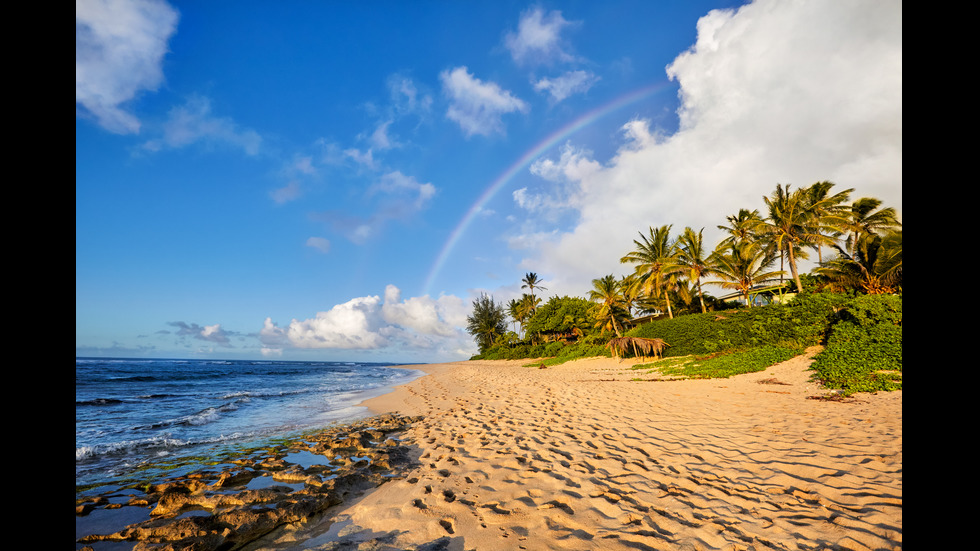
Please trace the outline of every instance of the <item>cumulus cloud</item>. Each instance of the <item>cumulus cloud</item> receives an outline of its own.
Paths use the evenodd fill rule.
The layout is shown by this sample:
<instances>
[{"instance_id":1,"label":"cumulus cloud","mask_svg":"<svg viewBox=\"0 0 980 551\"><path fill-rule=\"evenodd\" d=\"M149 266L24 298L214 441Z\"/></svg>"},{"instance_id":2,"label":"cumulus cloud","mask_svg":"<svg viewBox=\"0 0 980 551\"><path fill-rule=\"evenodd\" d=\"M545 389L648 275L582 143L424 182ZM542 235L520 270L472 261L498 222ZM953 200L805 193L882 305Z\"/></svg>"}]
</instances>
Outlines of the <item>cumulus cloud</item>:
<instances>
[{"instance_id":1,"label":"cumulus cloud","mask_svg":"<svg viewBox=\"0 0 980 551\"><path fill-rule=\"evenodd\" d=\"M553 220L562 211L579 207L579 182L602 168L600 164L592 158L592 152L574 146L567 141L560 149L561 153L558 159L540 158L534 161L529 168L530 172L546 182L538 191L532 191L525 187L516 190L511 194L517 206L547 220Z\"/></svg>"},{"instance_id":2,"label":"cumulus cloud","mask_svg":"<svg viewBox=\"0 0 980 551\"><path fill-rule=\"evenodd\" d=\"M318 313L312 318L304 320L293 319L286 328L281 328L268 317L258 335L262 345L272 351L292 348L309 349L363 349L406 348L445 352L472 348L472 338L460 329L465 323L467 310L462 300L453 296L442 296L436 299L427 296L402 299L400 290L392 285L387 285L383 298L376 296L358 297Z\"/></svg>"},{"instance_id":3,"label":"cumulus cloud","mask_svg":"<svg viewBox=\"0 0 980 551\"><path fill-rule=\"evenodd\" d=\"M625 272L618 259L632 248L632 239L652 225L674 224L675 230L705 227L705 239L713 245L721 236L715 227L741 208L763 208L763 199L780 183L800 187L824 180L834 181L840 189L855 188L855 196L874 196L902 212L902 4L867 1L844 2L760 0L735 10L714 10L699 20L696 43L666 68L667 75L680 85L679 131L669 136L640 118L623 124L621 148L605 162L586 162L581 173L569 172L571 157L535 163L531 171L550 182L560 176L572 187L567 204L577 211L576 223L542 242L543 228L513 242L535 243L523 266L549 275L550 287L556 293L583 293L592 278L614 271ZM537 205L527 191L514 198L528 208Z\"/></svg>"},{"instance_id":4,"label":"cumulus cloud","mask_svg":"<svg viewBox=\"0 0 980 551\"><path fill-rule=\"evenodd\" d=\"M257 155L262 141L258 133L250 129L242 129L229 118L219 117L212 115L210 99L202 96L191 96L184 104L171 109L162 127L163 135L144 144L144 149L151 151L158 151L164 148L180 148L200 142L225 145L240 148L248 155Z\"/></svg>"},{"instance_id":5,"label":"cumulus cloud","mask_svg":"<svg viewBox=\"0 0 980 551\"><path fill-rule=\"evenodd\" d=\"M521 15L516 32L508 32L504 38L504 44L515 62L522 65L548 63L557 61L564 62L572 61L576 58L569 51L561 36L562 30L575 24L564 19L560 11L545 12L541 7L535 7L526 11Z\"/></svg>"},{"instance_id":6,"label":"cumulus cloud","mask_svg":"<svg viewBox=\"0 0 980 551\"><path fill-rule=\"evenodd\" d=\"M166 1L148 0L76 0L76 107L80 106L82 114L93 117L98 124L110 132L123 134L140 132L140 121L125 106L141 92L156 90L163 81L162 61L168 50L167 44L176 29L179 15Z\"/></svg>"},{"instance_id":7,"label":"cumulus cloud","mask_svg":"<svg viewBox=\"0 0 980 551\"><path fill-rule=\"evenodd\" d=\"M440 76L444 91L451 101L446 117L458 123L467 137L477 134L488 135L504 132L502 115L517 112L526 113L529 109L528 104L493 82L483 82L469 73L466 67L458 67L451 70L443 71Z\"/></svg>"},{"instance_id":8,"label":"cumulus cloud","mask_svg":"<svg viewBox=\"0 0 980 551\"><path fill-rule=\"evenodd\" d=\"M599 79L599 77L590 72L582 70L576 70L567 72L556 78L542 78L533 84L536 91L548 92L554 102L559 102L574 94L587 92Z\"/></svg>"}]
</instances>

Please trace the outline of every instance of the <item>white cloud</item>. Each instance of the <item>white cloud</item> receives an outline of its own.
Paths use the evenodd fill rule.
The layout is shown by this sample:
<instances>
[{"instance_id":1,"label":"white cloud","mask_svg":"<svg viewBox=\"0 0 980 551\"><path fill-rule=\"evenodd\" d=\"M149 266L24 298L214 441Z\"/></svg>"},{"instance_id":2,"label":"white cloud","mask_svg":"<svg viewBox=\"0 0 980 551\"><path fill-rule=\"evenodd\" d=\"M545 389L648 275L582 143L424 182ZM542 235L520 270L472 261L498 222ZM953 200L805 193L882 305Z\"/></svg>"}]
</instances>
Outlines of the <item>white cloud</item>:
<instances>
[{"instance_id":1,"label":"white cloud","mask_svg":"<svg viewBox=\"0 0 980 551\"><path fill-rule=\"evenodd\" d=\"M508 32L504 38L504 45L509 50L514 61L520 64L529 64L548 63L556 61L566 62L575 60L573 55L567 51L567 46L563 44L561 36L562 30L575 24L564 19L560 11L553 11L545 13L539 6L523 12L519 21L517 32Z\"/></svg>"},{"instance_id":2,"label":"white cloud","mask_svg":"<svg viewBox=\"0 0 980 551\"><path fill-rule=\"evenodd\" d=\"M456 297L444 296L434 300L428 296L410 298L402 301L400 290L393 285L388 285L385 290L385 300L382 310L383 318L387 323L398 326L406 330L423 335L449 337L458 335L458 328L465 324L466 310L462 300Z\"/></svg>"},{"instance_id":3,"label":"white cloud","mask_svg":"<svg viewBox=\"0 0 980 551\"><path fill-rule=\"evenodd\" d=\"M172 108L162 128L163 137L145 142L144 148L151 151L158 151L164 147L179 148L200 142L229 145L241 148L247 155L257 155L262 141L258 133L249 129L240 129L230 118L222 118L212 115L210 99L200 96L191 96L184 105Z\"/></svg>"},{"instance_id":4,"label":"white cloud","mask_svg":"<svg viewBox=\"0 0 980 551\"><path fill-rule=\"evenodd\" d=\"M389 342L379 331L382 327L381 319L378 311L380 304L379 296L354 298L343 304L337 305L327 311L317 313L315 318L304 320L293 320L286 331L286 337L291 345L298 348L368 349L380 348Z\"/></svg>"},{"instance_id":5,"label":"white cloud","mask_svg":"<svg viewBox=\"0 0 980 551\"><path fill-rule=\"evenodd\" d=\"M114 133L138 133L141 121L124 107L142 91L155 91L163 81L162 61L168 50L167 43L177 28L178 13L164 1L148 0L76 0L76 104L81 106L83 114L93 117L100 126Z\"/></svg>"},{"instance_id":6,"label":"white cloud","mask_svg":"<svg viewBox=\"0 0 980 551\"><path fill-rule=\"evenodd\" d=\"M309 237L306 242L306 246L310 247L320 252L325 254L329 252L330 248L330 241L325 238L319 237Z\"/></svg>"},{"instance_id":7,"label":"white cloud","mask_svg":"<svg viewBox=\"0 0 980 551\"><path fill-rule=\"evenodd\" d=\"M543 78L534 83L534 89L537 91L544 91L550 94L552 98L555 102L559 102L574 94L587 92L600 78L590 72L582 70L568 71L555 79Z\"/></svg>"},{"instance_id":8,"label":"white cloud","mask_svg":"<svg viewBox=\"0 0 980 551\"><path fill-rule=\"evenodd\" d=\"M472 351L473 345L472 338L462 330L468 312L463 301L455 296L442 296L436 299L427 296L402 299L400 290L392 285L387 285L383 300L377 296L359 297L317 314L314 318L303 320L293 319L287 328L280 328L268 317L258 335L264 347L274 351L291 348L342 349L421 349L445 353L462 349Z\"/></svg>"},{"instance_id":9,"label":"white cloud","mask_svg":"<svg viewBox=\"0 0 980 551\"><path fill-rule=\"evenodd\" d=\"M380 150L386 150L394 147L398 147L398 145L389 134L389 128L393 121L391 120L386 120L379 124L371 135L370 140L374 147Z\"/></svg>"},{"instance_id":10,"label":"white cloud","mask_svg":"<svg viewBox=\"0 0 980 551\"><path fill-rule=\"evenodd\" d=\"M512 195L515 202L519 207L549 220L554 220L554 216L563 210L580 206L577 196L579 192L578 186L581 181L602 168L600 164L592 158L591 152L574 147L571 143L566 143L561 148L560 158L556 161L548 158L539 158L531 164L529 171L549 183L541 191L533 192L524 187L514 191Z\"/></svg>"},{"instance_id":11,"label":"white cloud","mask_svg":"<svg viewBox=\"0 0 980 551\"><path fill-rule=\"evenodd\" d=\"M485 83L469 73L466 67L458 67L449 71L443 71L440 76L444 91L451 101L447 114L448 118L458 123L468 138L474 134L489 135L496 133L503 133L502 115L514 112L526 113L529 109L528 104L516 97L493 82Z\"/></svg>"},{"instance_id":12,"label":"white cloud","mask_svg":"<svg viewBox=\"0 0 980 551\"><path fill-rule=\"evenodd\" d=\"M395 203L400 206L402 211L406 213L411 210L421 210L431 198L435 195L436 189L432 183L420 183L413 177L407 176L398 171L393 171L382 176L379 182L372 187L372 193L382 192L396 198ZM410 198L415 197L410 201L405 200L406 195Z\"/></svg>"},{"instance_id":13,"label":"white cloud","mask_svg":"<svg viewBox=\"0 0 980 551\"><path fill-rule=\"evenodd\" d=\"M613 158L575 174L567 171L567 161L538 161L532 170L549 181L564 177L572 187L567 196L578 214L575 225L540 243L546 232L527 229L528 236L512 238L514 242L533 247L522 265L549 276L549 289L555 293L583 294L591 279L611 272L626 273L618 259L632 248L637 233L655 225L673 224L676 232L686 226L705 229L705 239L713 245L720 236L716 226L740 208L765 208L762 199L780 183L801 187L823 180L834 181L839 189L855 188L855 197L874 196L902 212L902 3L866 1L845 2L760 0L736 10L712 11L699 21L697 43L668 66L666 73L680 85L680 129L668 137L644 120L632 120L623 125L624 142ZM534 198L527 194L519 198L532 207Z\"/></svg>"},{"instance_id":14,"label":"white cloud","mask_svg":"<svg viewBox=\"0 0 980 551\"><path fill-rule=\"evenodd\" d=\"M531 173L551 182L577 182L600 169L601 165L593 159L591 152L574 146L567 141L560 149L560 156L557 162L547 158L541 158L534 161L529 169Z\"/></svg>"},{"instance_id":15,"label":"white cloud","mask_svg":"<svg viewBox=\"0 0 980 551\"><path fill-rule=\"evenodd\" d=\"M373 155L373 150L369 149L366 151L362 151L356 148L349 148L343 151L345 156L352 159L357 163L369 169L374 170L378 169L378 164Z\"/></svg>"}]
</instances>

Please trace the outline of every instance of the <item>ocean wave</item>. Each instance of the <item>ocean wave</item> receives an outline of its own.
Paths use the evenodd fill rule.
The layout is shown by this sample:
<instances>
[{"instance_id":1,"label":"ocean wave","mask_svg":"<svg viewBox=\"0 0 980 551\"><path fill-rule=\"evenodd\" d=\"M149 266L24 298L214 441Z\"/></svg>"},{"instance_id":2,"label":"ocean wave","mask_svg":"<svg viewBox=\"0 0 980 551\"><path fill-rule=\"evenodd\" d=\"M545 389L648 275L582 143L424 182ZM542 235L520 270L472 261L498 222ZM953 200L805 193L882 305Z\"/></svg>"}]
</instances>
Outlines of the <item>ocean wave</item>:
<instances>
[{"instance_id":1,"label":"ocean wave","mask_svg":"<svg viewBox=\"0 0 980 551\"><path fill-rule=\"evenodd\" d=\"M97 399L83 400L76 400L76 407L81 406L102 406L120 404L125 402L122 400L110 398L95 398Z\"/></svg>"},{"instance_id":2,"label":"ocean wave","mask_svg":"<svg viewBox=\"0 0 980 551\"><path fill-rule=\"evenodd\" d=\"M158 456L165 453L177 453L184 449L197 446L239 441L243 439L255 437L257 433L249 433L237 432L232 434L193 439L182 439L174 438L168 435L100 444L76 446L76 462L84 462L110 456L124 456L131 455L148 456L152 454Z\"/></svg>"},{"instance_id":3,"label":"ocean wave","mask_svg":"<svg viewBox=\"0 0 980 551\"><path fill-rule=\"evenodd\" d=\"M242 404L248 403L251 400L247 397L243 397L225 404L218 406L210 406L191 414L171 419L164 420L152 423L134 426L131 430L158 430L170 426L182 425L185 426L200 426L215 422L221 418L222 414L234 411L240 408Z\"/></svg>"}]
</instances>

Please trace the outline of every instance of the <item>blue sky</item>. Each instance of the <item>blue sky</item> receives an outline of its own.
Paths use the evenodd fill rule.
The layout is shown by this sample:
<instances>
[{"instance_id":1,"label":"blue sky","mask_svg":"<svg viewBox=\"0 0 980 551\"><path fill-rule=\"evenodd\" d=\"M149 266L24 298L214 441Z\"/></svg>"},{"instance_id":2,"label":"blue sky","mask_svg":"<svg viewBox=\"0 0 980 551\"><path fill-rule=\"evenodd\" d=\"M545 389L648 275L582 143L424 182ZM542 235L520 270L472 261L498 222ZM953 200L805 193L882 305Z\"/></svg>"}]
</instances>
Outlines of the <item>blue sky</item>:
<instances>
[{"instance_id":1,"label":"blue sky","mask_svg":"<svg viewBox=\"0 0 980 551\"><path fill-rule=\"evenodd\" d=\"M640 230L665 224L703 228L711 245L719 238L715 227L740 208L759 208L778 183L803 186L825 179L902 211L902 8L897 1L805 1L330 2L77 0L76 5L76 355L307 359L415 362L463 360L477 350L464 328L473 298L486 291L502 302L520 296L522 275L535 271L552 295L585 296L593 278L629 269L618 262Z\"/></svg>"}]
</instances>

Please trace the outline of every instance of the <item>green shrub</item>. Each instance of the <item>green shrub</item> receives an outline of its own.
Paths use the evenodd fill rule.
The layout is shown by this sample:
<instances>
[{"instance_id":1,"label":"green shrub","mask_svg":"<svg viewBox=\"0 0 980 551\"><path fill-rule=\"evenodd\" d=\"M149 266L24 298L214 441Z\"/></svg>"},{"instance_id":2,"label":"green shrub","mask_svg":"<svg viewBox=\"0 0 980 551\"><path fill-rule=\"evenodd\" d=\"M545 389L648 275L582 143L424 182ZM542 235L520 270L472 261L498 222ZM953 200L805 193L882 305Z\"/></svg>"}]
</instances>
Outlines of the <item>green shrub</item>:
<instances>
[{"instance_id":1,"label":"green shrub","mask_svg":"<svg viewBox=\"0 0 980 551\"><path fill-rule=\"evenodd\" d=\"M665 352L665 356L705 355L758 346L780 346L792 348L802 348L823 342L830 327L837 318L836 312L848 301L847 296L825 293L800 295L787 304L774 304L743 309L719 314L714 312L682 316L650 322L630 330L626 335L647 338L659 338L671 345Z\"/></svg>"},{"instance_id":2,"label":"green shrub","mask_svg":"<svg viewBox=\"0 0 980 551\"><path fill-rule=\"evenodd\" d=\"M872 392L902 389L902 297L890 295L865 295L854 298L841 312L841 321L834 325L824 350L816 356L811 367L825 387L841 390L845 396L858 392Z\"/></svg>"}]
</instances>

